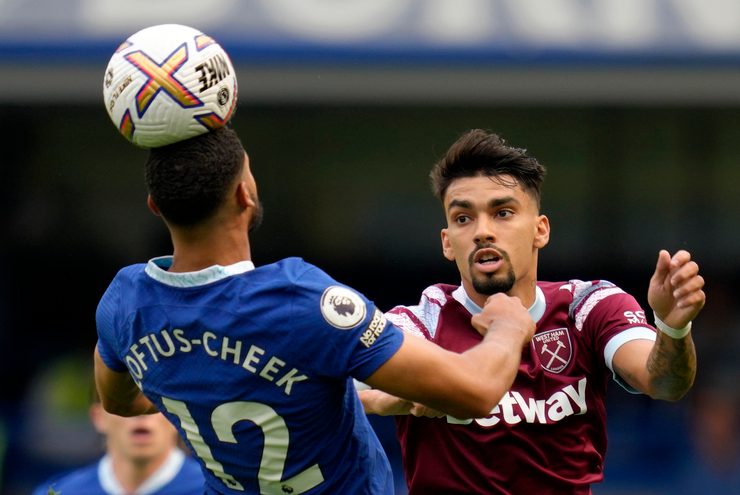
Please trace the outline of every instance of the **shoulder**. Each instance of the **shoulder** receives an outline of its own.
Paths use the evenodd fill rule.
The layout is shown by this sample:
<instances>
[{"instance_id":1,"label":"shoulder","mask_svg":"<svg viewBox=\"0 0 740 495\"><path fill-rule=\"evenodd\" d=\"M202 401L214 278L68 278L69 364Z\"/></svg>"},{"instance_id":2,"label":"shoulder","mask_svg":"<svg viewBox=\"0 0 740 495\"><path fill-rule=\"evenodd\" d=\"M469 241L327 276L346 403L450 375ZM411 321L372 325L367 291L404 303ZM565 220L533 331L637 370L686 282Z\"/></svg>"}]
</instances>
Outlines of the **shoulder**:
<instances>
[{"instance_id":1,"label":"shoulder","mask_svg":"<svg viewBox=\"0 0 740 495\"><path fill-rule=\"evenodd\" d=\"M434 284L426 288L422 291L418 304L409 306L399 305L394 307L387 313L397 313L418 308L433 306L441 307L448 303L452 298L452 292L458 287L445 284Z\"/></svg>"},{"instance_id":2,"label":"shoulder","mask_svg":"<svg viewBox=\"0 0 740 495\"><path fill-rule=\"evenodd\" d=\"M144 273L147 265L146 263L138 263L123 267L117 272L113 279L113 282L121 282L130 280L135 278Z\"/></svg>"},{"instance_id":3,"label":"shoulder","mask_svg":"<svg viewBox=\"0 0 740 495\"><path fill-rule=\"evenodd\" d=\"M32 495L45 495L57 493L63 495L67 493L86 494L103 493L98 476L98 462L87 466L59 474L51 478L37 487Z\"/></svg>"},{"instance_id":4,"label":"shoulder","mask_svg":"<svg viewBox=\"0 0 740 495\"><path fill-rule=\"evenodd\" d=\"M537 284L543 291L547 295L553 295L557 293L567 292L572 295L574 299L581 299L595 293L603 291L614 291L625 292L615 284L607 280L591 280L569 279L571 280L556 282L542 281L538 281Z\"/></svg>"},{"instance_id":5,"label":"shoulder","mask_svg":"<svg viewBox=\"0 0 740 495\"><path fill-rule=\"evenodd\" d=\"M270 297L284 299L287 309L284 316L293 318L299 315L307 326L316 325L316 320L326 322L332 326L345 329L354 327L367 316L373 316L374 304L361 292L337 281L319 268L299 258L287 258L269 265L265 265L257 269L261 290Z\"/></svg>"},{"instance_id":6,"label":"shoulder","mask_svg":"<svg viewBox=\"0 0 740 495\"><path fill-rule=\"evenodd\" d=\"M117 310L125 300L123 296L135 283L136 279L145 273L146 264L140 263L121 268L116 274L99 300L97 308L97 313L98 317L111 317Z\"/></svg>"},{"instance_id":7,"label":"shoulder","mask_svg":"<svg viewBox=\"0 0 740 495\"><path fill-rule=\"evenodd\" d=\"M180 473L190 476L194 476L202 480L203 480L203 476L200 465L194 458L189 455L186 455L180 471Z\"/></svg>"},{"instance_id":8,"label":"shoulder","mask_svg":"<svg viewBox=\"0 0 740 495\"><path fill-rule=\"evenodd\" d=\"M542 291L547 301L560 300L567 300L572 310L585 306L592 306L605 299L618 294L626 294L625 291L610 281L604 280L597 280L585 281L577 279L572 279L564 282L538 282L537 285Z\"/></svg>"},{"instance_id":9,"label":"shoulder","mask_svg":"<svg viewBox=\"0 0 740 495\"><path fill-rule=\"evenodd\" d=\"M348 294L351 298L360 301L363 305L367 303L367 299L357 291L345 285L338 282L320 268L299 258L287 258L277 262L259 267L250 277L252 282L258 281L258 284L249 284L254 287L259 286L262 290L269 289L270 294L281 297L289 297L295 305L294 309L307 308L317 308L316 303L323 300L328 293L339 292Z\"/></svg>"},{"instance_id":10,"label":"shoulder","mask_svg":"<svg viewBox=\"0 0 740 495\"><path fill-rule=\"evenodd\" d=\"M430 338L434 335L442 308L453 300L452 292L458 287L444 284L435 284L424 289L418 303L412 306L406 306L400 305L393 308L386 313L386 318L398 327L409 333Z\"/></svg>"},{"instance_id":11,"label":"shoulder","mask_svg":"<svg viewBox=\"0 0 740 495\"><path fill-rule=\"evenodd\" d=\"M273 277L278 276L280 280L295 284L300 284L307 280L333 280L328 274L318 267L298 257L288 257L270 264L259 266L255 272L264 276Z\"/></svg>"},{"instance_id":12,"label":"shoulder","mask_svg":"<svg viewBox=\"0 0 740 495\"><path fill-rule=\"evenodd\" d=\"M639 311L640 307L634 297L615 284L607 280L596 280L586 281L573 279L566 282L537 284L543 289L549 304L557 300L562 304L567 304L569 316L574 320L577 329L581 330L590 317L593 321L595 314L599 320L611 314L628 317L630 312Z\"/></svg>"},{"instance_id":13,"label":"shoulder","mask_svg":"<svg viewBox=\"0 0 740 495\"><path fill-rule=\"evenodd\" d=\"M169 494L186 495L200 495L204 492L205 480L201 468L197 461L190 456L186 456L182 465L177 475L164 491Z\"/></svg>"},{"instance_id":14,"label":"shoulder","mask_svg":"<svg viewBox=\"0 0 740 495\"><path fill-rule=\"evenodd\" d=\"M115 297L120 290L128 286L136 279L140 276L145 273L146 264L142 263L130 265L120 268L111 281L103 297Z\"/></svg>"}]
</instances>

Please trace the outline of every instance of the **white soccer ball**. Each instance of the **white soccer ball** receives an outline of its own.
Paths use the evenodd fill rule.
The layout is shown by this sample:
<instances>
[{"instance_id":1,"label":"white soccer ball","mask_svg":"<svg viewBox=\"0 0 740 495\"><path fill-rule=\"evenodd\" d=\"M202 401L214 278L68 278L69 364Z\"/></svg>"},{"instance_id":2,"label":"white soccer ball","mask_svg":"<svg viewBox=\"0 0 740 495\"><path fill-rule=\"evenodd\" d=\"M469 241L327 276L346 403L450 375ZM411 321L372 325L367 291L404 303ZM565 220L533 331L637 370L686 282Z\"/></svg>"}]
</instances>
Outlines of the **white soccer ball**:
<instances>
[{"instance_id":1,"label":"white soccer ball","mask_svg":"<svg viewBox=\"0 0 740 495\"><path fill-rule=\"evenodd\" d=\"M237 99L237 83L235 71L228 55L214 39L194 28L176 24L163 24L146 28L132 35L120 45L111 58L105 71L103 92L106 109L113 123L124 137L136 145L147 148L158 147L193 137L223 126L229 121L236 107Z\"/></svg>"}]
</instances>

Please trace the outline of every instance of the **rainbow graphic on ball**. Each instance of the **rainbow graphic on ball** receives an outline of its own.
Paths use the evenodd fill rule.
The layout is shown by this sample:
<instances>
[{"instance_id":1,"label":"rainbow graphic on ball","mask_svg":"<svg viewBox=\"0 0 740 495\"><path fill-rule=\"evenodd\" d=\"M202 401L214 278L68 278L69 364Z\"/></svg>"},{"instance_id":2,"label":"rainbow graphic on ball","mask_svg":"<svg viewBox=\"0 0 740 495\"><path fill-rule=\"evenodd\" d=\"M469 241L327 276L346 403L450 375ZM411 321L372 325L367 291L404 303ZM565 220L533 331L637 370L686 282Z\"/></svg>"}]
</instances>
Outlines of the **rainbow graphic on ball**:
<instances>
[{"instance_id":1,"label":"rainbow graphic on ball","mask_svg":"<svg viewBox=\"0 0 740 495\"><path fill-rule=\"evenodd\" d=\"M183 43L160 64L156 62L141 50L128 53L125 58L147 76L147 80L136 95L136 104L138 116L142 117L151 104L160 92L164 92L182 107L187 108L202 106L203 102L175 78L175 74L188 59L187 45Z\"/></svg>"}]
</instances>

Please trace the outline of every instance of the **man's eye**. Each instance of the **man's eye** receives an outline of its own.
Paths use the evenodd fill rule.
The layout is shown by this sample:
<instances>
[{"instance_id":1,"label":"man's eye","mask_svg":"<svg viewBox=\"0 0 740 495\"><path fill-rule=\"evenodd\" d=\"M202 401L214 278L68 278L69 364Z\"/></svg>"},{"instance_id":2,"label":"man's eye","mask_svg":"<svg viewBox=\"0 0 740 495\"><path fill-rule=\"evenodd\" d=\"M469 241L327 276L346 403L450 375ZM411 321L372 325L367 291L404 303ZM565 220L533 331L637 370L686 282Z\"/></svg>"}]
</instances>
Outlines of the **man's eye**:
<instances>
[{"instance_id":1,"label":"man's eye","mask_svg":"<svg viewBox=\"0 0 740 495\"><path fill-rule=\"evenodd\" d=\"M513 213L511 210L499 210L501 211L497 212L497 216L500 217L505 218L510 216L514 214Z\"/></svg>"},{"instance_id":2,"label":"man's eye","mask_svg":"<svg viewBox=\"0 0 740 495\"><path fill-rule=\"evenodd\" d=\"M471 218L465 215L458 215L455 220L457 224L464 224L469 222Z\"/></svg>"}]
</instances>

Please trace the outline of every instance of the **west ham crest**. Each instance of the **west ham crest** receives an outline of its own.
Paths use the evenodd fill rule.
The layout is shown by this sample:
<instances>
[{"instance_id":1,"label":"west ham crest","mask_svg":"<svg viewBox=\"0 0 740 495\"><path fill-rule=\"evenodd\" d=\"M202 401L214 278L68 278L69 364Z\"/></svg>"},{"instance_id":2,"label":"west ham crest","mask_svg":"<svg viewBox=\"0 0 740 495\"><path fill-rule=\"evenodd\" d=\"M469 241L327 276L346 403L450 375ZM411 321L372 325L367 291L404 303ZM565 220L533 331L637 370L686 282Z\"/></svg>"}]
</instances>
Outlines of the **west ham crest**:
<instances>
[{"instance_id":1,"label":"west ham crest","mask_svg":"<svg viewBox=\"0 0 740 495\"><path fill-rule=\"evenodd\" d=\"M539 356L542 368L553 373L560 373L569 363L572 356L572 347L569 332L567 328L559 328L539 333L535 335L532 341L536 352Z\"/></svg>"}]
</instances>

